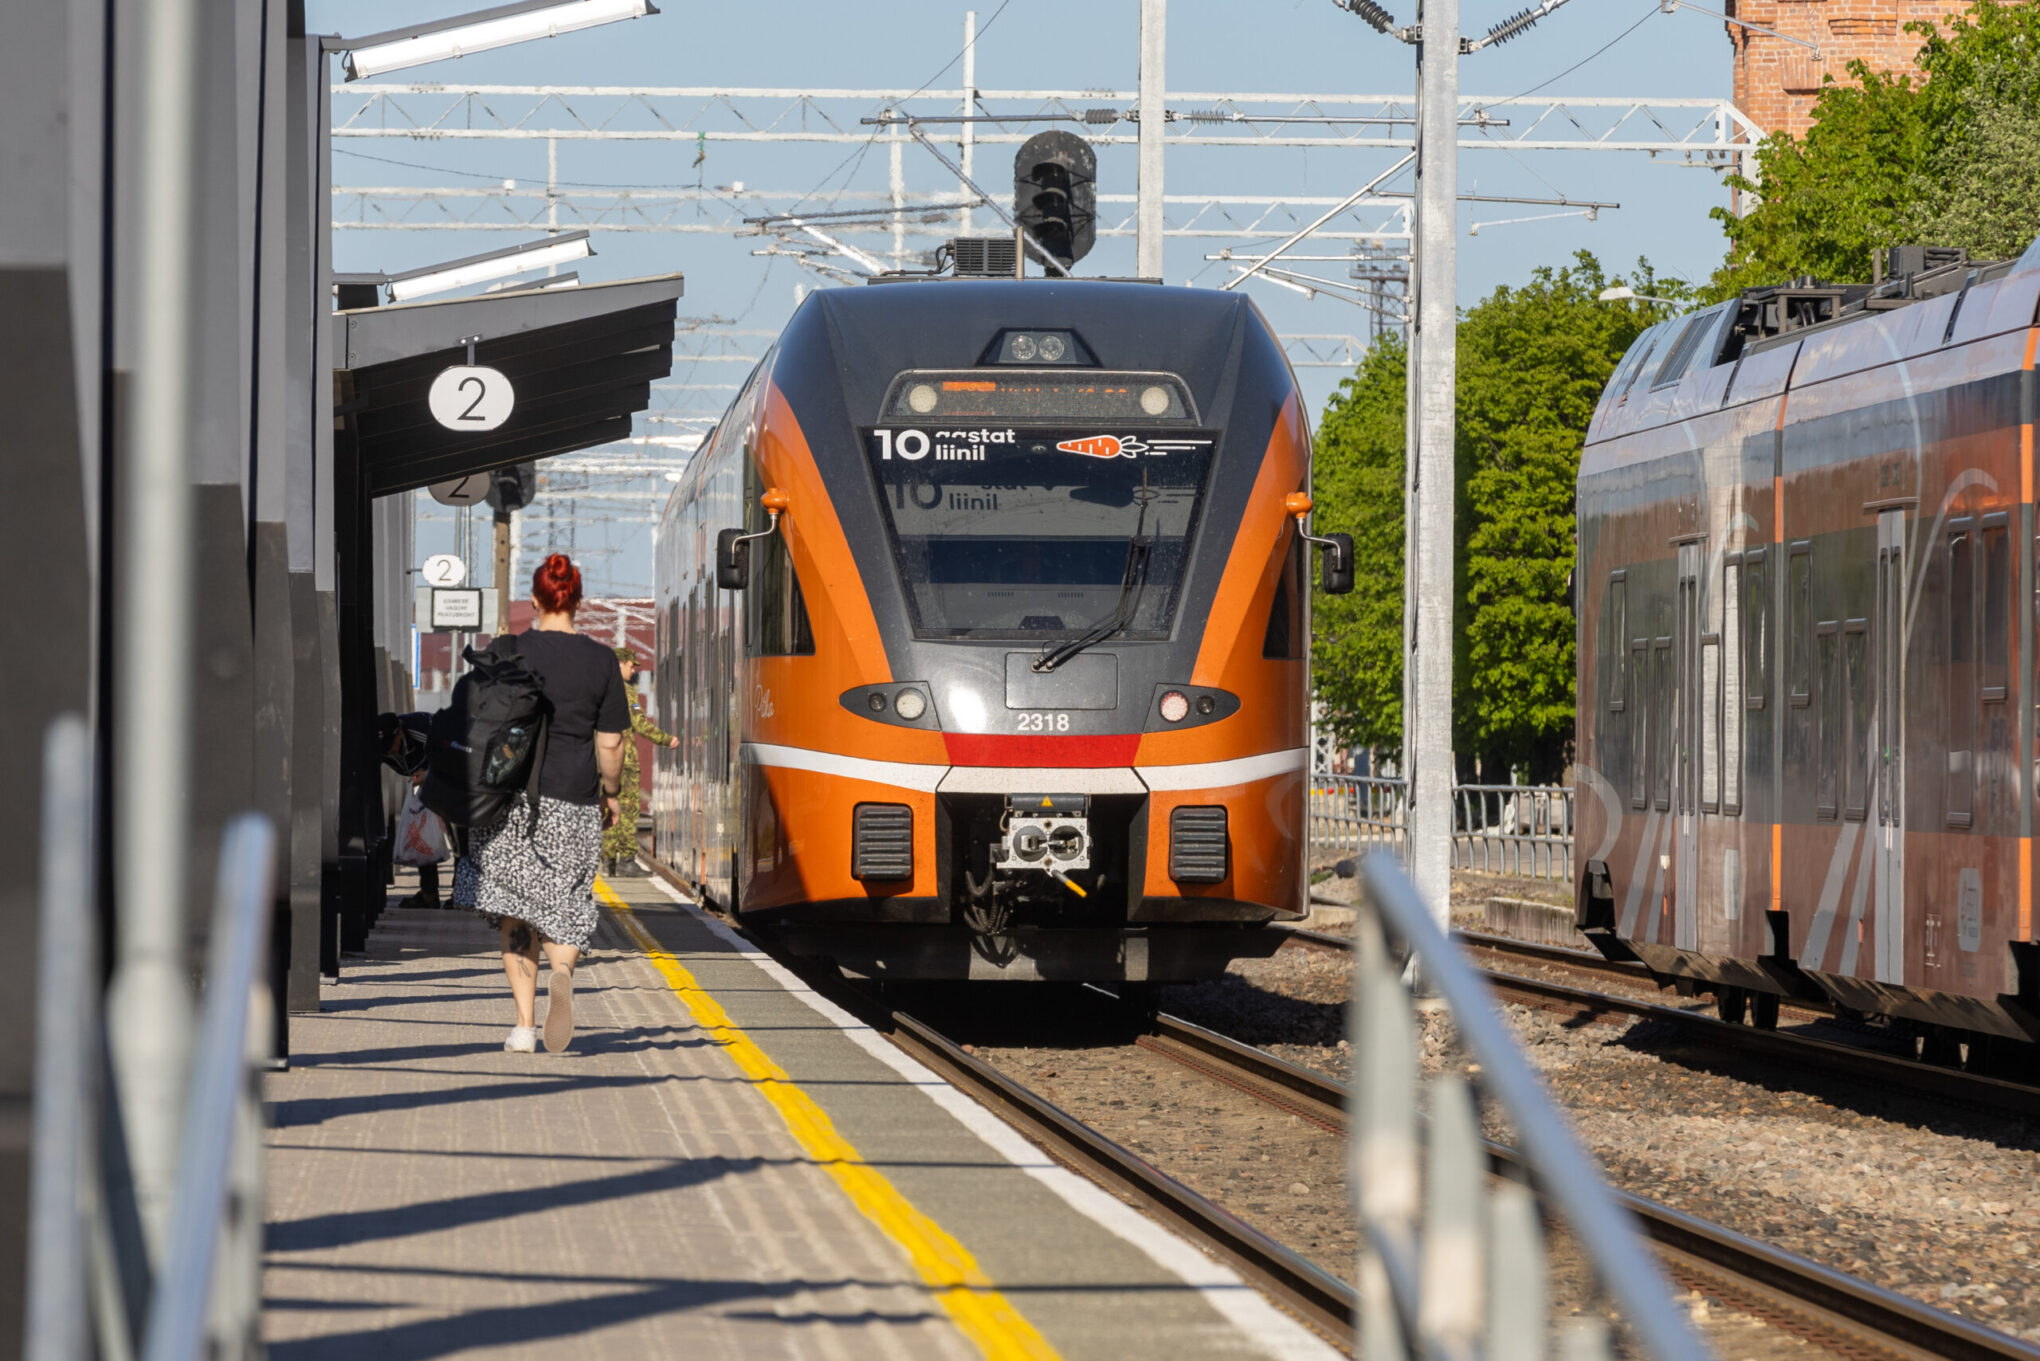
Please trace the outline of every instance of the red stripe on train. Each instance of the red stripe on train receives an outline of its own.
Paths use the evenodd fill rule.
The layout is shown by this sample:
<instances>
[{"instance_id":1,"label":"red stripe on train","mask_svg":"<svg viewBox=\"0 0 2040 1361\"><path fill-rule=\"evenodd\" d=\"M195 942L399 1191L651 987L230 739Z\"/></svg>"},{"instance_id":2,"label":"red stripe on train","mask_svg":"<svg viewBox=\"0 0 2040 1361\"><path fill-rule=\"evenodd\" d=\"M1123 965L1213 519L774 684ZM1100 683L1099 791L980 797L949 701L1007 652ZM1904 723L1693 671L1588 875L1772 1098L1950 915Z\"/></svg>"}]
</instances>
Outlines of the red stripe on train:
<instances>
[{"instance_id":1,"label":"red stripe on train","mask_svg":"<svg viewBox=\"0 0 2040 1361\"><path fill-rule=\"evenodd\" d=\"M1079 737L945 733L945 739L950 763L965 766L1065 767L1132 766L1141 737L1138 733L1095 735Z\"/></svg>"}]
</instances>

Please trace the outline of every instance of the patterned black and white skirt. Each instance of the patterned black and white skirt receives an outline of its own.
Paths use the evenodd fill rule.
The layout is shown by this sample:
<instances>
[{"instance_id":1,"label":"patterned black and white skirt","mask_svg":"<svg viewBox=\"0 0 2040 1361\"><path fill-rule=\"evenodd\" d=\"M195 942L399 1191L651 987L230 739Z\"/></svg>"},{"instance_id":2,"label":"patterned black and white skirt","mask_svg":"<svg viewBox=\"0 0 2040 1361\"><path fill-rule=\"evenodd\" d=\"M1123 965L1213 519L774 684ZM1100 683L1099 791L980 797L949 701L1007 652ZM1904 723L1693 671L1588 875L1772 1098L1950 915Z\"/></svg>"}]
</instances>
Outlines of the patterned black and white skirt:
<instances>
[{"instance_id":1,"label":"patterned black and white skirt","mask_svg":"<svg viewBox=\"0 0 2040 1361\"><path fill-rule=\"evenodd\" d=\"M522 919L553 943L585 949L598 920L592 885L598 869L601 832L601 806L577 804L540 796L537 826L532 831L528 805L520 801L500 823L470 832L468 854L456 862L453 892L454 905L477 911L493 928L506 918Z\"/></svg>"}]
</instances>

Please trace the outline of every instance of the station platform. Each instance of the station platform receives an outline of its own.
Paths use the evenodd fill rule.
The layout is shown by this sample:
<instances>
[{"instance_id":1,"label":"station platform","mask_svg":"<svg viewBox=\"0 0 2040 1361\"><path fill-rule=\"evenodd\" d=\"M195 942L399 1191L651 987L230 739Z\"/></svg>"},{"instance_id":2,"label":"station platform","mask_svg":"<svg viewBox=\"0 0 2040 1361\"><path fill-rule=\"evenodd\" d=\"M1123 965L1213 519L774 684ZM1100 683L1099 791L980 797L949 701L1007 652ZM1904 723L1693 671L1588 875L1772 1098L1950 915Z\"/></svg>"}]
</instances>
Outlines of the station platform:
<instances>
[{"instance_id":1,"label":"station platform","mask_svg":"<svg viewBox=\"0 0 2040 1361\"><path fill-rule=\"evenodd\" d=\"M603 884L604 919L576 980L576 1040L563 1055L504 1053L512 1013L492 931L465 911L390 909L319 1014L294 1017L292 1068L271 1076L265 1338L275 1361L321 1358L529 1357L1050 1358L1330 1357L1339 1354L1203 1252L1068 1170L657 880Z\"/></svg>"}]
</instances>

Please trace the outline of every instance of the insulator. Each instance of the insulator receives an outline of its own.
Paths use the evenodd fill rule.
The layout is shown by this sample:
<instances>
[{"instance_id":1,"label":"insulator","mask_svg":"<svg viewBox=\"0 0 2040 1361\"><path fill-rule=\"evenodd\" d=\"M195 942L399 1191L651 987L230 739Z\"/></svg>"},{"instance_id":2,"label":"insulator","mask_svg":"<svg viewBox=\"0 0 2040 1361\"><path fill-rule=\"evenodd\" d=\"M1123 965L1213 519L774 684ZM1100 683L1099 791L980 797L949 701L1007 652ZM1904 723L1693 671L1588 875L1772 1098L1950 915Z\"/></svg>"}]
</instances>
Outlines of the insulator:
<instances>
[{"instance_id":1,"label":"insulator","mask_svg":"<svg viewBox=\"0 0 2040 1361\"><path fill-rule=\"evenodd\" d=\"M1523 10L1491 28L1486 36L1486 43L1497 45L1507 42L1531 26L1547 12L1542 6Z\"/></svg>"},{"instance_id":2,"label":"insulator","mask_svg":"<svg viewBox=\"0 0 2040 1361\"><path fill-rule=\"evenodd\" d=\"M1109 108L1090 108L1083 111L1083 121L1088 125L1108 125L1121 120L1122 116L1120 111Z\"/></svg>"},{"instance_id":3,"label":"insulator","mask_svg":"<svg viewBox=\"0 0 2040 1361\"><path fill-rule=\"evenodd\" d=\"M1394 19L1384 7L1373 0L1341 0L1343 6L1374 28L1379 32L1388 33L1395 25Z\"/></svg>"}]
</instances>

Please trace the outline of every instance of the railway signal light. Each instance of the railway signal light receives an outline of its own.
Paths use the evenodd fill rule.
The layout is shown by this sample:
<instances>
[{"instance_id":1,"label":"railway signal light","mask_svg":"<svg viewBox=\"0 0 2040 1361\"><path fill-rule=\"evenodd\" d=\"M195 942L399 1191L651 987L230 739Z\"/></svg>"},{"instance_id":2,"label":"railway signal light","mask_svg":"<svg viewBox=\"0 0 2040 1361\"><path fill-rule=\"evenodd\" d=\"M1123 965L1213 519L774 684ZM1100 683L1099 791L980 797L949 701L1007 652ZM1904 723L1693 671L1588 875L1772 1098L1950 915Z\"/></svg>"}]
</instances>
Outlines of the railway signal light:
<instances>
[{"instance_id":1,"label":"railway signal light","mask_svg":"<svg viewBox=\"0 0 2040 1361\"><path fill-rule=\"evenodd\" d=\"M515 511L529 505L536 497L536 463L527 461L494 470L490 475L491 483L485 499L490 506L500 511Z\"/></svg>"},{"instance_id":2,"label":"railway signal light","mask_svg":"<svg viewBox=\"0 0 2040 1361\"><path fill-rule=\"evenodd\" d=\"M1067 131L1053 130L1032 136L1020 147L1015 160L1015 218L1051 260L1066 269L1090 250L1096 238L1096 152L1085 139ZM1040 260L1040 254L1030 245L1029 252Z\"/></svg>"}]
</instances>

